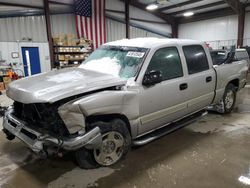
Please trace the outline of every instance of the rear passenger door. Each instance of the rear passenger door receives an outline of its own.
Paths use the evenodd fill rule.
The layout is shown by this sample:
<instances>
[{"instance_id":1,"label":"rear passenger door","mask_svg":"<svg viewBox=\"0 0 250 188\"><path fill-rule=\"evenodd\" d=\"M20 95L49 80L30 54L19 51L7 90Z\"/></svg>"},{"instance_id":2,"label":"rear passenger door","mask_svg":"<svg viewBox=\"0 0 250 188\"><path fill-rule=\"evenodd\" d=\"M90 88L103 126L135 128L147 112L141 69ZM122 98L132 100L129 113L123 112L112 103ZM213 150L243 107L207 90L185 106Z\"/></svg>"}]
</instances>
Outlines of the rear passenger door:
<instances>
[{"instance_id":1,"label":"rear passenger door","mask_svg":"<svg viewBox=\"0 0 250 188\"><path fill-rule=\"evenodd\" d=\"M209 52L205 52L203 46L199 45L187 45L189 46L184 46L182 47L186 61L188 75L186 81L186 82L188 86L187 92L188 104L188 113L191 113L200 110L205 107L209 105L212 101L214 97L215 93L214 94L215 88L215 82L216 78L215 71L212 67L212 65L209 65L207 57Z\"/></svg>"}]
</instances>

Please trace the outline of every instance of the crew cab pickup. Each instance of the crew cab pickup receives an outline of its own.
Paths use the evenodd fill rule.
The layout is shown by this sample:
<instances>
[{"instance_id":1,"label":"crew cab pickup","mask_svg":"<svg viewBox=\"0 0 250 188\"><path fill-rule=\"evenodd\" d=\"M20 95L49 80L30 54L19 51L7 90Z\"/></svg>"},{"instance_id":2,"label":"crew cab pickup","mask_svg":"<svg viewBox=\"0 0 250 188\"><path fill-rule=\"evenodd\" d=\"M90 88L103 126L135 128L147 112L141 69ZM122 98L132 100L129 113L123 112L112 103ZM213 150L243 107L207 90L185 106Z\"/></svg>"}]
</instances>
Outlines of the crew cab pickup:
<instances>
[{"instance_id":1,"label":"crew cab pickup","mask_svg":"<svg viewBox=\"0 0 250 188\"><path fill-rule=\"evenodd\" d=\"M190 40L146 38L138 38L136 39L126 39L108 43L93 52L83 64L76 68L69 68L57 70L33 76L16 81L10 84L6 95L14 100L14 104L7 109L3 122L3 130L9 140L17 137L35 152L44 155L50 151L61 152L74 151L79 166L83 168L94 168L100 166L109 166L119 161L129 150L132 145L140 145L145 144L190 122L204 113L208 106L220 106L220 113L230 113L234 106L237 92L245 86L248 66L245 61L221 65L214 68L209 50L204 43Z\"/></svg>"}]
</instances>

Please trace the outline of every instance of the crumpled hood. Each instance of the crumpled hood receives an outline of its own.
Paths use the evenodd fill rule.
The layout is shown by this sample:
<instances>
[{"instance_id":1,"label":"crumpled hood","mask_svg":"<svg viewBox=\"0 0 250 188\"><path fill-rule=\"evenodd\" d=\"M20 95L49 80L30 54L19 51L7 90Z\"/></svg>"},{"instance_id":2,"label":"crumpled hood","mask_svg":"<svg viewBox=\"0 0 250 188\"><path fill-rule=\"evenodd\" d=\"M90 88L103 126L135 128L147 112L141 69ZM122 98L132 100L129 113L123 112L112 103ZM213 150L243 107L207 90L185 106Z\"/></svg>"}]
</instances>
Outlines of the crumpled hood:
<instances>
[{"instance_id":1,"label":"crumpled hood","mask_svg":"<svg viewBox=\"0 0 250 188\"><path fill-rule=\"evenodd\" d=\"M16 101L24 103L42 103L47 102L52 103L65 98L79 94L109 87L126 84L126 80L110 75L83 69L81 68L66 68L64 69L56 70L41 74L18 80L11 83L7 91L7 96Z\"/></svg>"}]
</instances>

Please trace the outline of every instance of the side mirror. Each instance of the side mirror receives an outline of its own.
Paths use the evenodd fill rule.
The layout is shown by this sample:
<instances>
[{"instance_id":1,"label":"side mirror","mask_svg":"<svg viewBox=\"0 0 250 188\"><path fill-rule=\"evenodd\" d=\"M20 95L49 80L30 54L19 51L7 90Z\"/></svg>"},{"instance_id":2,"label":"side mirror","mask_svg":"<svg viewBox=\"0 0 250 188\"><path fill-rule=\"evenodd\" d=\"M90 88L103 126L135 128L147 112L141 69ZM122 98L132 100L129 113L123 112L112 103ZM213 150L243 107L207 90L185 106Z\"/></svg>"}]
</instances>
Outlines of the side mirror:
<instances>
[{"instance_id":1,"label":"side mirror","mask_svg":"<svg viewBox=\"0 0 250 188\"><path fill-rule=\"evenodd\" d=\"M161 71L159 71L153 70L145 74L144 78L143 79L142 85L147 86L155 85L156 84L162 82L162 75Z\"/></svg>"}]
</instances>

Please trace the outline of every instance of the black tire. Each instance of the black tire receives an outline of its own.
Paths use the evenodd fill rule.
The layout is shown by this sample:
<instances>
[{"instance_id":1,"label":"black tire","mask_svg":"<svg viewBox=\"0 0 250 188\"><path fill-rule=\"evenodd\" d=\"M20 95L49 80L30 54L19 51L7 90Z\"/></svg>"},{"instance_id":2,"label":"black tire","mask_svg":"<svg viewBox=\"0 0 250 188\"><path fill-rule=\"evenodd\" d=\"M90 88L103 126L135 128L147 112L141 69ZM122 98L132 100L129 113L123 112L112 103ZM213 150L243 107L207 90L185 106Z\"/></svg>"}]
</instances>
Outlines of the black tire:
<instances>
[{"instance_id":1,"label":"black tire","mask_svg":"<svg viewBox=\"0 0 250 188\"><path fill-rule=\"evenodd\" d=\"M237 92L235 86L232 84L228 84L225 90L223 97L224 113L226 114L231 113L235 105ZM230 102L229 104L227 97L227 95L230 93L232 93L233 96L232 97L233 102Z\"/></svg>"},{"instance_id":2,"label":"black tire","mask_svg":"<svg viewBox=\"0 0 250 188\"><path fill-rule=\"evenodd\" d=\"M11 141L11 140L15 139L15 135L14 135L7 130L8 129L3 129L3 131L5 134L7 139Z\"/></svg>"},{"instance_id":3,"label":"black tire","mask_svg":"<svg viewBox=\"0 0 250 188\"><path fill-rule=\"evenodd\" d=\"M130 133L127 127L125 122L120 119L114 119L108 122L99 121L91 123L88 127L88 129L92 129L95 127L99 127L102 135L106 134L110 132L117 132L121 134L123 138L124 143L121 157L114 164L117 163L118 162L124 158L130 149L131 145L131 138ZM76 152L76 161L80 168L87 169L91 169L96 168L102 166L109 166L113 165L112 163L111 165L107 165L99 164L95 159L94 152L96 151L92 150L87 150L86 148L82 148L77 151Z\"/></svg>"},{"instance_id":4,"label":"black tire","mask_svg":"<svg viewBox=\"0 0 250 188\"><path fill-rule=\"evenodd\" d=\"M80 149L75 152L75 158L78 166L83 169L93 169L98 168L98 166L94 159L93 154L94 153L90 151L83 147L83 148Z\"/></svg>"}]
</instances>

